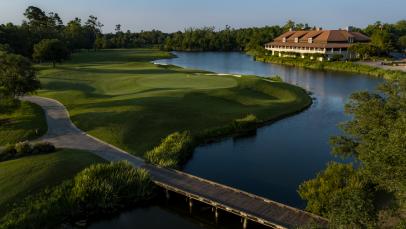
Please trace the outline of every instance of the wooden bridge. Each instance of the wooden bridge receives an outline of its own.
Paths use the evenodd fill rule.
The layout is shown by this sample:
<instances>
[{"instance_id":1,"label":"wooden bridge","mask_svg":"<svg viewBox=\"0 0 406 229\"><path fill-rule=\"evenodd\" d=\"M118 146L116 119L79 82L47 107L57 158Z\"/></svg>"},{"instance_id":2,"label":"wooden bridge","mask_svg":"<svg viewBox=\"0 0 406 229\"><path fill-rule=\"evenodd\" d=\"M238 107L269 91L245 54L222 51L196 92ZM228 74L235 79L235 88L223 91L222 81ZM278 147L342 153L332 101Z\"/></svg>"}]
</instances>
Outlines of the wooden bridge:
<instances>
[{"instance_id":1,"label":"wooden bridge","mask_svg":"<svg viewBox=\"0 0 406 229\"><path fill-rule=\"evenodd\" d=\"M302 226L317 226L317 228L328 228L328 223L327 219L321 217L265 198L261 197L233 188L217 183L176 170L165 169L151 165L143 165L144 168L150 171L152 177L155 184L165 189L169 199L169 191L171 191L186 196L189 200L189 206L192 207L194 201L198 201L209 205L214 208L214 214L217 220L219 208L225 211L242 217L243 227L247 229L248 221L252 221L273 228L296 228Z\"/></svg>"}]
</instances>

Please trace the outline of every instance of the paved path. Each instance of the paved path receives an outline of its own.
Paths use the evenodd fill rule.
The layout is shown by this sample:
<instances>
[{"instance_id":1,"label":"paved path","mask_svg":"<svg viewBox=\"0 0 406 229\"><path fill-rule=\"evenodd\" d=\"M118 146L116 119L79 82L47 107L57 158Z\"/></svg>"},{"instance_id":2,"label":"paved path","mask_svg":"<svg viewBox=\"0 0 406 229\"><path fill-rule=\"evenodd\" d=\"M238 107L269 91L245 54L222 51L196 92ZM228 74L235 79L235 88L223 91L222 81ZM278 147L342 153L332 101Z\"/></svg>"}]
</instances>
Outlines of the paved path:
<instances>
[{"instance_id":1,"label":"paved path","mask_svg":"<svg viewBox=\"0 0 406 229\"><path fill-rule=\"evenodd\" d=\"M37 104L43 108L45 112L48 126L48 132L37 141L47 141L59 148L65 148L85 150L93 153L108 161L127 160L137 167L141 166L145 163L142 159L129 154L109 144L95 138L78 129L71 121L66 108L58 101L46 98L34 96L27 96L20 99L26 101L28 101Z\"/></svg>"},{"instance_id":2,"label":"paved path","mask_svg":"<svg viewBox=\"0 0 406 229\"><path fill-rule=\"evenodd\" d=\"M406 72L406 66L400 66L384 65L380 64L383 62L381 61L360 61L356 63L363 65L367 65L373 67L381 68L387 70L396 70Z\"/></svg>"},{"instance_id":3,"label":"paved path","mask_svg":"<svg viewBox=\"0 0 406 229\"><path fill-rule=\"evenodd\" d=\"M113 146L88 135L76 127L70 120L69 114L64 106L56 100L41 97L29 96L21 99L40 105L45 111L48 124L48 133L39 140L51 142L57 147L79 149L89 151L109 161L126 160L135 166L147 169L150 173L155 184L170 191L176 192L187 197L191 200L196 200L205 203L214 207L240 216L245 219L244 222L248 220L253 221L275 228L295 228L302 225L315 224L323 228L327 228L328 224L327 220L323 218L307 212L261 197L233 188L201 178L182 172L175 170L166 169L147 164L141 159L127 153Z\"/></svg>"}]
</instances>

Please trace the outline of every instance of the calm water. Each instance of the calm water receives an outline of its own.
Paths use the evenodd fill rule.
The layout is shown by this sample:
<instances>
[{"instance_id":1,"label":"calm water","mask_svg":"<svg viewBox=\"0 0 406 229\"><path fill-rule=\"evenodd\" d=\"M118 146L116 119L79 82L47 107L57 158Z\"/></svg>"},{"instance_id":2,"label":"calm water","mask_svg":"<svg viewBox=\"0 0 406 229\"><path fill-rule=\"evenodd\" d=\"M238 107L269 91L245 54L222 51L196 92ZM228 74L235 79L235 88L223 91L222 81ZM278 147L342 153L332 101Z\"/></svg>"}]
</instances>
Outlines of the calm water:
<instances>
[{"instance_id":1,"label":"calm water","mask_svg":"<svg viewBox=\"0 0 406 229\"><path fill-rule=\"evenodd\" d=\"M362 90L373 90L382 80L360 75L332 72L316 71L263 63L253 61L251 57L240 53L175 53L179 58L156 61L159 63L176 65L184 67L213 71L218 73L249 74L264 76L279 75L287 82L298 85L313 93L315 99L314 103L308 110L259 129L254 136L242 138L227 138L217 143L201 146L196 149L193 157L186 165L184 170L189 173L206 178L250 192L293 206L303 208L304 203L297 194L297 188L300 183L315 176L317 172L323 169L328 161L339 159L330 156L329 136L340 134L337 124L349 119L342 110L351 93ZM155 205L147 208L134 210L112 220L99 224L94 228L103 228L103 226L146 225L150 228L159 228L163 225L172 225L178 228L212 228L216 226L208 223L210 218L204 212L199 216L191 217L180 210L169 210L168 206ZM160 222L148 223L158 216ZM228 223L222 224L227 227Z\"/></svg>"}]
</instances>

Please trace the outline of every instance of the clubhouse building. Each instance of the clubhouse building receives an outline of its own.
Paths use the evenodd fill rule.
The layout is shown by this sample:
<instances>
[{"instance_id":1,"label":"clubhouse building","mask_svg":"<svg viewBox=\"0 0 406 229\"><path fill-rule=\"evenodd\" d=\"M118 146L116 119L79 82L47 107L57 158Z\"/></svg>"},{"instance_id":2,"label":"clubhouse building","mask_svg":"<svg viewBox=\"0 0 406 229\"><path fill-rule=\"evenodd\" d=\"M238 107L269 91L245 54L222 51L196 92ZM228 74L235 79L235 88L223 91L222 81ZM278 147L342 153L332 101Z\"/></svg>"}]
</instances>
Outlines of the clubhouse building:
<instances>
[{"instance_id":1,"label":"clubhouse building","mask_svg":"<svg viewBox=\"0 0 406 229\"><path fill-rule=\"evenodd\" d=\"M266 44L265 47L266 50L272 51L272 55L277 55L280 57L299 57L304 58L308 56L312 59L317 59L321 61L325 59L337 58L342 59L350 59L354 57L348 50L350 46L356 43L366 43L370 42L370 38L359 32L355 32L351 31L351 26L347 29L331 30L323 30L321 29L311 30L293 31L291 30L274 39L274 41Z\"/></svg>"}]
</instances>

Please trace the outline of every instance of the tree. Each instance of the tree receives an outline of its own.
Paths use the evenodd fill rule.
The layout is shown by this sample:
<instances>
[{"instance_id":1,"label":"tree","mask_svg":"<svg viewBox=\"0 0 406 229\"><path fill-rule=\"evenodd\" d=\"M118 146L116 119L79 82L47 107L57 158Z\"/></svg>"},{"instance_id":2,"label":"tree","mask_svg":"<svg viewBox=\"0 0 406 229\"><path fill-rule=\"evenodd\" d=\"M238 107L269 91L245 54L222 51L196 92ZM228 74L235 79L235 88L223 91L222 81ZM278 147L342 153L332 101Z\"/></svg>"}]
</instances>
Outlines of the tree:
<instances>
[{"instance_id":1,"label":"tree","mask_svg":"<svg viewBox=\"0 0 406 229\"><path fill-rule=\"evenodd\" d=\"M76 49L80 49L85 47L85 39L84 30L81 24L81 20L78 18L73 19L75 20L70 21L64 29L64 36L66 40L69 50L72 51Z\"/></svg>"},{"instance_id":2,"label":"tree","mask_svg":"<svg viewBox=\"0 0 406 229\"><path fill-rule=\"evenodd\" d=\"M51 61L54 68L56 62L61 62L64 60L68 59L70 54L65 44L59 40L57 39L45 39L40 42L34 46L34 50L33 59L40 62L43 61Z\"/></svg>"},{"instance_id":3,"label":"tree","mask_svg":"<svg viewBox=\"0 0 406 229\"><path fill-rule=\"evenodd\" d=\"M379 48L382 52L387 53L390 51L392 51L394 47L393 46L391 35L389 32L382 30L378 30L374 32L371 37L371 43L375 46Z\"/></svg>"},{"instance_id":4,"label":"tree","mask_svg":"<svg viewBox=\"0 0 406 229\"><path fill-rule=\"evenodd\" d=\"M31 93L40 88L40 82L37 80L35 71L28 59L22 56L14 54L8 54L4 52L0 52L0 89L4 96L10 97L14 98L18 96L22 96L26 94Z\"/></svg>"},{"instance_id":5,"label":"tree","mask_svg":"<svg viewBox=\"0 0 406 229\"><path fill-rule=\"evenodd\" d=\"M402 36L401 36L398 41L398 44L402 51L406 51L406 35Z\"/></svg>"},{"instance_id":6,"label":"tree","mask_svg":"<svg viewBox=\"0 0 406 229\"><path fill-rule=\"evenodd\" d=\"M325 170L318 174L316 178L305 182L299 186L299 193L301 197L307 201L307 210L312 212L329 218L333 226L340 226L354 228L360 227L368 225L371 226L375 225L377 217L372 202L373 198L369 194L369 190L368 186L358 174L354 167L350 164L330 163Z\"/></svg>"},{"instance_id":7,"label":"tree","mask_svg":"<svg viewBox=\"0 0 406 229\"><path fill-rule=\"evenodd\" d=\"M358 58L365 60L373 56L375 56L379 55L379 49L375 46L371 44L358 43L349 47L349 51L352 53L356 54Z\"/></svg>"},{"instance_id":8,"label":"tree","mask_svg":"<svg viewBox=\"0 0 406 229\"><path fill-rule=\"evenodd\" d=\"M85 24L88 34L88 44L93 46L93 47L96 52L97 47L96 43L95 43L98 36L99 35L101 34L101 29L104 25L99 21L98 22L98 18L92 15L91 14Z\"/></svg>"},{"instance_id":9,"label":"tree","mask_svg":"<svg viewBox=\"0 0 406 229\"><path fill-rule=\"evenodd\" d=\"M302 198L308 201L307 209L313 212L318 213L330 218L332 223L344 224L348 227L355 225L368 226L377 220L377 212L386 209L381 209L375 200L384 194L389 197L384 204L393 211L405 208L406 200L406 99L406 78L399 78L385 82L379 88L379 92L372 93L366 92L354 93L345 108L346 113L352 116L353 120L344 123L341 127L344 131L345 135L333 137L331 141L333 148L333 154L346 158L350 157L357 161L357 168L351 168L347 166L333 164L328 166L326 170L319 174L316 178L306 182L300 186L299 191Z\"/></svg>"}]
</instances>

